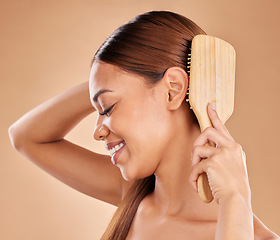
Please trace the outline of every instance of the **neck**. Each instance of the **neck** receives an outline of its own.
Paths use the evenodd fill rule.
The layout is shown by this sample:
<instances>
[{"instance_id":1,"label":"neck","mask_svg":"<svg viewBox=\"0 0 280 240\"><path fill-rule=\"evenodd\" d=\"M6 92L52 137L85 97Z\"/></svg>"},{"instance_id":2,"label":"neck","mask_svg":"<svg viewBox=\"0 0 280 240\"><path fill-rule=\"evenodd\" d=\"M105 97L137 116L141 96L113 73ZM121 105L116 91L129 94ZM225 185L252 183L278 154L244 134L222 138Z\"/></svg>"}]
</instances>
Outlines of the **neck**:
<instances>
[{"instance_id":1,"label":"neck","mask_svg":"<svg viewBox=\"0 0 280 240\"><path fill-rule=\"evenodd\" d=\"M159 210L160 214L167 216L180 216L191 220L212 221L217 219L218 209L218 205L214 202L207 204L203 202L188 181L191 170L191 161L190 157L194 141L201 133L199 126L195 122L191 121L191 113L186 113L186 111L182 111L183 116L178 116L176 124L172 125L176 127L177 131L174 128L175 135L172 137L167 149L155 173L156 179L154 192L150 196L153 203Z\"/></svg>"}]
</instances>

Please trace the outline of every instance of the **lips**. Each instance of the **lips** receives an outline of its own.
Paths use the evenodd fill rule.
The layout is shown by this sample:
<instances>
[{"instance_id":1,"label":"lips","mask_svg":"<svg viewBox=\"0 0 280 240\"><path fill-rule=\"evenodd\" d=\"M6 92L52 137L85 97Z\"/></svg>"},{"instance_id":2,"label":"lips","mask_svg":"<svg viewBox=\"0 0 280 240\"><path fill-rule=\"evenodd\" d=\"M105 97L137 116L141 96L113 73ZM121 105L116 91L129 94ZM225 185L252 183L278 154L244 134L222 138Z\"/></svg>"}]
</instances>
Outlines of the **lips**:
<instances>
[{"instance_id":1,"label":"lips","mask_svg":"<svg viewBox=\"0 0 280 240\"><path fill-rule=\"evenodd\" d=\"M125 143L125 141L123 140L119 140L121 141L116 141L108 143L105 145L105 148L108 150L112 149L112 148L121 143Z\"/></svg>"},{"instance_id":2,"label":"lips","mask_svg":"<svg viewBox=\"0 0 280 240\"><path fill-rule=\"evenodd\" d=\"M125 145L125 144L111 156L111 163L112 161L113 165L116 165L118 161L118 159L124 149Z\"/></svg>"}]
</instances>

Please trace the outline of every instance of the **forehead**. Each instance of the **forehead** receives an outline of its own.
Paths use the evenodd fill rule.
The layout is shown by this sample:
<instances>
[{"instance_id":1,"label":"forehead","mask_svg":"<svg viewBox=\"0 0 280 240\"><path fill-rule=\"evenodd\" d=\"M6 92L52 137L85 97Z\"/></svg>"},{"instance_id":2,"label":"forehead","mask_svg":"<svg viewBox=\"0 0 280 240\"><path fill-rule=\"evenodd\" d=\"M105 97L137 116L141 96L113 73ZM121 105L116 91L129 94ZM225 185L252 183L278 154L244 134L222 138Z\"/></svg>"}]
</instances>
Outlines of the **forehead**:
<instances>
[{"instance_id":1,"label":"forehead","mask_svg":"<svg viewBox=\"0 0 280 240\"><path fill-rule=\"evenodd\" d=\"M110 78L116 78L118 74L118 69L113 65L101 62L95 61L94 62L91 69L90 76L90 86L93 88L97 89L99 85L104 85L108 84L109 81L110 83Z\"/></svg>"},{"instance_id":2,"label":"forehead","mask_svg":"<svg viewBox=\"0 0 280 240\"><path fill-rule=\"evenodd\" d=\"M101 89L108 89L114 91L118 91L120 92L126 89L130 89L131 90L136 89L140 90L141 89L146 89L143 78L137 75L125 72L116 66L111 64L106 63L97 61L94 62L91 69L90 76L90 80L89 84L91 97Z\"/></svg>"}]
</instances>

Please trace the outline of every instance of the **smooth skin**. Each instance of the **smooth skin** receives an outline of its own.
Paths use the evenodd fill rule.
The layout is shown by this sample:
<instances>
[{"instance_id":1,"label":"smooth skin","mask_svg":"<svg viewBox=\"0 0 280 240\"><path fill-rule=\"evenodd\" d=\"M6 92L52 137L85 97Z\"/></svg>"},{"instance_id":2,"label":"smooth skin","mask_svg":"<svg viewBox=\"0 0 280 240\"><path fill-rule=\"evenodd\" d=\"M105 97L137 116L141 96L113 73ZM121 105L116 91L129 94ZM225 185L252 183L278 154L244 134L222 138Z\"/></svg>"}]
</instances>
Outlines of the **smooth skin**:
<instances>
[{"instance_id":1,"label":"smooth skin","mask_svg":"<svg viewBox=\"0 0 280 240\"><path fill-rule=\"evenodd\" d=\"M120 202L135 179L142 178L154 173L156 177L156 184L154 192L143 199L139 206L126 240L147 239L233 239L279 239L275 234L267 229L254 215L251 208L251 196L246 167L246 157L240 145L235 142L213 109L208 106L207 110L213 126L201 133L198 125L193 121L191 113L184 100L188 85L188 77L183 69L176 67L169 68L160 82L154 88L147 88L142 78L136 75L124 72L115 66L106 63L94 62L89 81L79 85L53 98L27 113L10 127L9 132L13 146L40 167L61 181L81 192L98 199L117 206ZM106 143L125 139L126 144L116 167L112 164L109 156L95 153L65 140L64 136L81 120L96 110L100 113L112 106L114 106L107 115L98 115L93 137ZM207 172L210 184L215 200L209 204L203 203L198 196L195 182L202 171ZM92 98L99 89L109 89L113 92L102 93L95 103ZM204 146L209 139L211 146Z\"/></svg>"}]
</instances>

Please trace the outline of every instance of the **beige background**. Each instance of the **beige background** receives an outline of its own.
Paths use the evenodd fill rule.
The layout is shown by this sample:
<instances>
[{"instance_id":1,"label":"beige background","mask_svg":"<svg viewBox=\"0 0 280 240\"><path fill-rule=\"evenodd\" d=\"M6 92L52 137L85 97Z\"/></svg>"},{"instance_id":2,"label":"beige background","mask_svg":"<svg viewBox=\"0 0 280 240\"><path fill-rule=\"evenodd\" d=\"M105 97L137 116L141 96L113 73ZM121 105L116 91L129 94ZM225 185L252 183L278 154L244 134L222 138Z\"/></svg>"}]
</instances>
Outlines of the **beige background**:
<instances>
[{"instance_id":1,"label":"beige background","mask_svg":"<svg viewBox=\"0 0 280 240\"><path fill-rule=\"evenodd\" d=\"M211 35L219 37L229 42L235 47L237 55L235 111L226 124L230 132L237 142L241 144L247 155L248 169L253 198L252 202L254 213L271 229L280 235L280 207L279 200L280 194L279 181L280 155L279 157L280 80L278 76L280 49L280 0L224 0L206 1L200 0L146 1L101 1L47 0L43 1L27 0L10 1L0 0L0 22L1 30L0 63L1 91L0 98L1 114L0 135L1 139L0 150L1 154L0 171L1 184L0 225L0 240L44 240L55 239L80 240L99 239L115 209L111 206L77 192L48 175L14 150L9 141L7 131L9 126L26 112L42 102L64 90L88 79L91 59L100 44L119 26L125 23L138 14L152 10L171 10L189 17ZM106 153L103 143L93 141L92 134L96 117L92 115L80 123L66 138L100 153Z\"/></svg>"}]
</instances>

